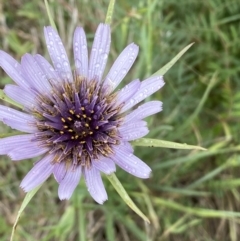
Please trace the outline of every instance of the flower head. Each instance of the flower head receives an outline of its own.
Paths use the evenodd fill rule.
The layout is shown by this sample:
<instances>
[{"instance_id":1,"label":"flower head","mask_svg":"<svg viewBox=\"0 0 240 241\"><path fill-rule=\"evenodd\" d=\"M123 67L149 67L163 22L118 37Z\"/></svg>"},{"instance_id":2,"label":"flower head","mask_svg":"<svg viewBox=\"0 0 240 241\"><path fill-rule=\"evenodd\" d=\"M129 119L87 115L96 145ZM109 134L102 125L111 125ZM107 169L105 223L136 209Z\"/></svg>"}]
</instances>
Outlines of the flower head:
<instances>
[{"instance_id":1,"label":"flower head","mask_svg":"<svg viewBox=\"0 0 240 241\"><path fill-rule=\"evenodd\" d=\"M10 77L14 80L17 85L7 85L4 90L5 94L23 106L24 110L20 111L0 105L0 120L11 128L28 133L4 138L0 140L0 155L7 155L14 161L39 156L43 156L33 167L21 182L21 187L27 192L44 182L52 173L59 184L58 194L60 199L69 199L79 182L81 175L84 176L88 190L96 202L102 203L108 198L99 172L110 174L116 171L115 164L131 174L141 178L148 178L151 170L146 164L133 154L133 150L129 142L142 137L148 133L147 123L143 119L148 116L160 112L163 104L159 101L151 101L143 104L131 111L130 109L165 85L161 76L151 77L141 82L137 79L131 82L119 91L114 91L130 69L138 54L138 46L133 43L127 46L116 60L105 78L102 78L110 48L110 27L106 24L100 24L96 32L89 61L86 37L83 29L79 27L75 30L73 41L73 50L75 67L73 71L58 33L51 27L45 27L44 32L47 46L53 65L40 55L25 54L22 58L20 64L5 52L0 51L0 65Z\"/></svg>"}]
</instances>

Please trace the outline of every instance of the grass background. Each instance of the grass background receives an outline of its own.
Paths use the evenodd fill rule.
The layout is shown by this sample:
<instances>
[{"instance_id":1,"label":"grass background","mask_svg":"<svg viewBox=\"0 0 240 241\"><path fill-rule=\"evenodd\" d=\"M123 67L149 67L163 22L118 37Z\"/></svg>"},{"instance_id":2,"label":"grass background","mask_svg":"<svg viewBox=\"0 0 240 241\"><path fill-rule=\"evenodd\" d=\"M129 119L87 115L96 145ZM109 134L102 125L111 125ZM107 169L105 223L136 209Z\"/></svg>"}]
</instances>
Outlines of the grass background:
<instances>
[{"instance_id":1,"label":"grass background","mask_svg":"<svg viewBox=\"0 0 240 241\"><path fill-rule=\"evenodd\" d=\"M123 82L124 84L137 77L143 79L155 72L174 57L182 49L191 42L196 42L191 48L165 76L166 85L150 99L161 99L164 104L162 112L148 119L150 131L149 137L203 146L209 149L205 152L154 148L136 148L134 152L152 168L153 174L150 179L142 181L118 169L117 176L131 197L152 222L149 226L126 206L108 181L104 179L109 198L102 206L95 203L89 195L82 180L70 201L59 201L57 195L57 184L52 177L46 182L27 207L19 222L14 240L23 241L39 240L43 241L68 240L109 241L113 240L126 241L214 241L240 241L240 196L239 192L240 178L239 134L240 108L240 83L239 79L240 51L239 39L240 35L240 2L236 0L211 0L207 1L189 0L117 0L112 25L112 38L111 51L108 63L108 69L123 48L133 41L141 47L137 61ZM0 48L6 51L19 60L25 52L40 53L49 59L43 37L43 27L49 23L43 1L12 0L8 1L0 0ZM68 53L72 57L72 34L77 25L83 26L87 34L88 42L92 43L94 33L99 22L104 22L109 0L57 0L49 2L59 31ZM7 156L0 156L0 240L9 240L11 229L22 201L25 195L19 186L21 180L33 164L32 160L13 163ZM0 74L0 87L12 82L1 69ZM0 134L12 131L0 124Z\"/></svg>"}]
</instances>

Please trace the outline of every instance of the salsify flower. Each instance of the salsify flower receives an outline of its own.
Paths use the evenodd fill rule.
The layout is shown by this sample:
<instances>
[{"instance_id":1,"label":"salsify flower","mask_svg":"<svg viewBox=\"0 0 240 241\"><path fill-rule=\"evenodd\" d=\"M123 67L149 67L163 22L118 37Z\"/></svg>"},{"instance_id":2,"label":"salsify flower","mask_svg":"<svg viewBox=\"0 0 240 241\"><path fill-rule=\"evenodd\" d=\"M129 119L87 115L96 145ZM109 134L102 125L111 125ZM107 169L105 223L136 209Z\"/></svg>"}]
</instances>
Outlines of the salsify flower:
<instances>
[{"instance_id":1,"label":"salsify flower","mask_svg":"<svg viewBox=\"0 0 240 241\"><path fill-rule=\"evenodd\" d=\"M83 174L89 192L95 201L101 204L108 198L102 181L100 172L110 174L116 171L116 164L129 173L140 178L148 178L152 169L132 153L133 149L129 142L144 136L149 132L144 118L161 111L163 104L159 101L151 101L143 104L133 110L130 109L158 90L164 85L163 78L159 76L151 77L141 82L137 78L120 90L116 91L117 87L123 79L136 59L139 48L133 43L127 46L116 60L104 79L103 74L106 65L110 47L110 26L106 24L100 24L96 32L89 60L87 44L85 33L81 27L76 28L73 39L73 51L75 67L73 71L58 33L51 26L43 28L47 46L53 65L40 55L24 54L20 64L5 52L0 51L0 65L9 76L14 80L17 85L6 85L4 91L6 95L23 106L23 112L0 104L0 120L12 128L27 133L0 139L0 155L7 155L14 161L41 156L20 184L24 191L28 192L43 183L52 173L59 184L58 195L61 200L70 198L80 179Z\"/></svg>"}]
</instances>

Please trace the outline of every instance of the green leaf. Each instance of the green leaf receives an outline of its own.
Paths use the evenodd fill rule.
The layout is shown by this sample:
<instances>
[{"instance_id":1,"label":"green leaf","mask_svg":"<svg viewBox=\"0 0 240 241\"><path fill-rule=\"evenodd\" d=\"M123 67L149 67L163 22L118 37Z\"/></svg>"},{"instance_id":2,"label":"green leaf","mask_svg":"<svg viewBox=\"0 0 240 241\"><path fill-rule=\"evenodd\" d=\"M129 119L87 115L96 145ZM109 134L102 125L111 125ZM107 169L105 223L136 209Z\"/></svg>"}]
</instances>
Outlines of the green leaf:
<instances>
[{"instance_id":1,"label":"green leaf","mask_svg":"<svg viewBox=\"0 0 240 241\"><path fill-rule=\"evenodd\" d=\"M47 0L44 0L46 9L47 10L47 14L51 25L53 28L57 30L56 26L51 13L48 2Z\"/></svg>"},{"instance_id":2,"label":"green leaf","mask_svg":"<svg viewBox=\"0 0 240 241\"><path fill-rule=\"evenodd\" d=\"M113 12L114 10L115 0L110 0L108 8L106 17L105 22L105 23L110 25L112 20Z\"/></svg>"},{"instance_id":3,"label":"green leaf","mask_svg":"<svg viewBox=\"0 0 240 241\"><path fill-rule=\"evenodd\" d=\"M0 89L0 99L9 103L22 109L23 109L23 106L9 98L9 97L5 95L2 89Z\"/></svg>"},{"instance_id":4,"label":"green leaf","mask_svg":"<svg viewBox=\"0 0 240 241\"><path fill-rule=\"evenodd\" d=\"M178 149L190 149L203 150L207 150L204 148L199 146L189 145L185 144L187 143L179 143L167 141L155 139L145 138L141 138L137 140L131 142L132 145L136 146L140 146L157 147L169 148Z\"/></svg>"},{"instance_id":5,"label":"green leaf","mask_svg":"<svg viewBox=\"0 0 240 241\"><path fill-rule=\"evenodd\" d=\"M154 76L162 76L177 62L182 56L194 43L192 43L187 46L181 51L169 62L159 70L152 75L151 77Z\"/></svg>"},{"instance_id":6,"label":"green leaf","mask_svg":"<svg viewBox=\"0 0 240 241\"><path fill-rule=\"evenodd\" d=\"M43 185L40 185L31 191L27 193L19 210L15 221L13 226L11 236L10 241L13 241L14 240L14 236L17 225L17 224L22 213L30 201L40 188Z\"/></svg>"},{"instance_id":7,"label":"green leaf","mask_svg":"<svg viewBox=\"0 0 240 241\"><path fill-rule=\"evenodd\" d=\"M129 196L120 182L114 173L110 175L106 175L109 180L113 186L116 190L127 205L135 212L145 221L148 223L150 223L149 219L144 215L141 211L134 203Z\"/></svg>"}]
</instances>

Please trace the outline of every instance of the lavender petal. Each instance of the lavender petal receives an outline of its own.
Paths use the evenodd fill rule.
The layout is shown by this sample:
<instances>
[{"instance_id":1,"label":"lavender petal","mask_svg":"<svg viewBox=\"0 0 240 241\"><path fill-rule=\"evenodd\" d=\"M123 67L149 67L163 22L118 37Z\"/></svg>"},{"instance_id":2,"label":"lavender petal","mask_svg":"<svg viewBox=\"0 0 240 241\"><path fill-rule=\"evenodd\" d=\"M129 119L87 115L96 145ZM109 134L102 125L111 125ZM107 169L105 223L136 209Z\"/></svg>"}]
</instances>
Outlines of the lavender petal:
<instances>
[{"instance_id":1,"label":"lavender petal","mask_svg":"<svg viewBox=\"0 0 240 241\"><path fill-rule=\"evenodd\" d=\"M102 180L99 170L92 166L93 167L85 168L84 169L84 176L88 190L94 200L100 204L102 204L108 199L106 191L104 186Z\"/></svg>"},{"instance_id":2,"label":"lavender petal","mask_svg":"<svg viewBox=\"0 0 240 241\"><path fill-rule=\"evenodd\" d=\"M88 75L88 53L86 36L84 31L83 28L79 27L77 27L74 33L73 42L73 48L74 56L76 71L77 75L85 77L89 76Z\"/></svg>"},{"instance_id":3,"label":"lavender petal","mask_svg":"<svg viewBox=\"0 0 240 241\"><path fill-rule=\"evenodd\" d=\"M125 77L129 70L132 66L138 54L139 48L138 46L133 43L132 43L125 48L118 57L111 68L104 81L104 85L109 87L109 91L113 91L123 79Z\"/></svg>"},{"instance_id":4,"label":"lavender petal","mask_svg":"<svg viewBox=\"0 0 240 241\"><path fill-rule=\"evenodd\" d=\"M49 54L52 60L54 66L59 75L60 76L65 80L67 80L71 82L73 81L73 78L70 64L65 50L62 42L57 32L50 26L44 28L44 33L47 46Z\"/></svg>"},{"instance_id":5,"label":"lavender petal","mask_svg":"<svg viewBox=\"0 0 240 241\"><path fill-rule=\"evenodd\" d=\"M76 166L78 167L70 168L68 169L64 177L60 183L58 190L58 195L60 199L61 200L68 199L72 196L73 192L78 184L80 180L81 176L81 166Z\"/></svg>"},{"instance_id":6,"label":"lavender petal","mask_svg":"<svg viewBox=\"0 0 240 241\"><path fill-rule=\"evenodd\" d=\"M96 79L96 77L99 82L101 79L107 62L108 54L109 54L111 38L110 33L110 25L100 23L96 31L94 40L90 57L88 78L89 80Z\"/></svg>"},{"instance_id":7,"label":"lavender petal","mask_svg":"<svg viewBox=\"0 0 240 241\"><path fill-rule=\"evenodd\" d=\"M157 91L164 85L163 77L161 76L154 76L142 81L140 88L137 92L123 107L120 112L122 113L128 110L132 107L139 103L139 102L143 100Z\"/></svg>"},{"instance_id":8,"label":"lavender petal","mask_svg":"<svg viewBox=\"0 0 240 241\"><path fill-rule=\"evenodd\" d=\"M162 102L160 101L149 101L151 102L144 103L144 104L140 106L129 114L124 118L124 123L128 123L131 121L135 121L143 119L149 116L157 113L161 111L162 109Z\"/></svg>"},{"instance_id":9,"label":"lavender petal","mask_svg":"<svg viewBox=\"0 0 240 241\"><path fill-rule=\"evenodd\" d=\"M32 93L34 92L31 92L21 87L16 85L11 85L9 84L5 86L4 91L6 95L15 101L19 103L25 107L29 108L27 109L32 109L37 103L35 94Z\"/></svg>"},{"instance_id":10,"label":"lavender petal","mask_svg":"<svg viewBox=\"0 0 240 241\"><path fill-rule=\"evenodd\" d=\"M21 63L23 74L27 80L32 89L36 90L39 93L47 92L50 93L51 91L51 87L45 75L42 71L41 69L32 55L28 54L24 54L21 59Z\"/></svg>"},{"instance_id":11,"label":"lavender petal","mask_svg":"<svg viewBox=\"0 0 240 241\"><path fill-rule=\"evenodd\" d=\"M141 83L137 78L136 80L134 80L127 85L118 92L117 98L117 102L119 103L123 103L128 101L129 99L130 98L139 90Z\"/></svg>"},{"instance_id":12,"label":"lavender petal","mask_svg":"<svg viewBox=\"0 0 240 241\"><path fill-rule=\"evenodd\" d=\"M21 183L20 186L25 192L29 192L30 191L36 187L41 184L51 175L53 171L54 165L51 163L54 158L54 155L48 155L36 163L33 167L24 178Z\"/></svg>"},{"instance_id":13,"label":"lavender petal","mask_svg":"<svg viewBox=\"0 0 240 241\"><path fill-rule=\"evenodd\" d=\"M116 164L124 170L129 173L137 177L145 179L145 178L149 178L151 171L150 167L137 157L131 153L130 153L120 146L115 146L114 151L115 149L115 155L111 155L113 156L111 157Z\"/></svg>"},{"instance_id":14,"label":"lavender petal","mask_svg":"<svg viewBox=\"0 0 240 241\"><path fill-rule=\"evenodd\" d=\"M61 80L59 75L58 74L49 62L42 56L38 54L37 54L33 56L36 61L44 74L45 74L46 78L51 81L60 82L60 80Z\"/></svg>"},{"instance_id":15,"label":"lavender petal","mask_svg":"<svg viewBox=\"0 0 240 241\"><path fill-rule=\"evenodd\" d=\"M36 144L36 142L33 142L29 144L31 145L19 147L14 149L7 153L7 154L12 160L13 161L17 161L25 159L32 158L39 156L46 153L48 150L49 152L49 148L47 148L41 147Z\"/></svg>"},{"instance_id":16,"label":"lavender petal","mask_svg":"<svg viewBox=\"0 0 240 241\"><path fill-rule=\"evenodd\" d=\"M109 158L104 158L104 157L99 160L94 160L92 161L92 165L100 171L108 175L116 171L116 167L114 162Z\"/></svg>"},{"instance_id":17,"label":"lavender petal","mask_svg":"<svg viewBox=\"0 0 240 241\"><path fill-rule=\"evenodd\" d=\"M17 148L26 147L27 147L33 143L32 140L34 137L34 135L32 134L26 134L24 135L20 135L12 136L0 139L0 155L5 155L9 152Z\"/></svg>"},{"instance_id":18,"label":"lavender petal","mask_svg":"<svg viewBox=\"0 0 240 241\"><path fill-rule=\"evenodd\" d=\"M59 162L61 163L56 163L54 166L53 173L55 178L58 183L60 183L63 179L65 176L67 171L66 166L64 162Z\"/></svg>"},{"instance_id":19,"label":"lavender petal","mask_svg":"<svg viewBox=\"0 0 240 241\"><path fill-rule=\"evenodd\" d=\"M147 123L144 121L137 121L133 122L125 124L118 128L119 131L122 138L122 140L129 141L131 141L142 137L146 135L149 131L147 127L146 126Z\"/></svg>"},{"instance_id":20,"label":"lavender petal","mask_svg":"<svg viewBox=\"0 0 240 241\"><path fill-rule=\"evenodd\" d=\"M4 122L7 125L15 129L22 131L31 133L37 131L37 127L31 124L34 123L35 119L33 116L29 115L13 109L9 107L3 106L0 105L0 120Z\"/></svg>"},{"instance_id":21,"label":"lavender petal","mask_svg":"<svg viewBox=\"0 0 240 241\"><path fill-rule=\"evenodd\" d=\"M0 65L9 76L20 86L27 89L29 86L27 82L25 80L22 75L22 71L21 66L18 62L9 55L3 51L0 50Z\"/></svg>"}]
</instances>

